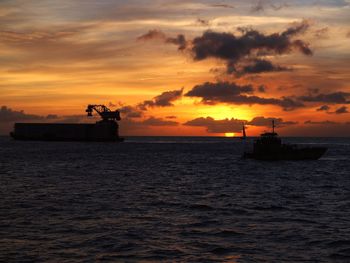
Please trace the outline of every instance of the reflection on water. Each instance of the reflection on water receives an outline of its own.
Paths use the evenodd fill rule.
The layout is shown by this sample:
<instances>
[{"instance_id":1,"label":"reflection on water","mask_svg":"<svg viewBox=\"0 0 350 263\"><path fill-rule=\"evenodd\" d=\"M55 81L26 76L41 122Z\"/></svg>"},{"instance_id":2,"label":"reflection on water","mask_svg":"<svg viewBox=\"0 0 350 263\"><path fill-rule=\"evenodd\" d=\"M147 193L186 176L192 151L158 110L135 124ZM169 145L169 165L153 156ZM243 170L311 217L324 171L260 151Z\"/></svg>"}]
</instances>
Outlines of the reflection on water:
<instances>
[{"instance_id":1,"label":"reflection on water","mask_svg":"<svg viewBox=\"0 0 350 263\"><path fill-rule=\"evenodd\" d=\"M350 255L350 172L350 139L330 139L288 138L287 141L305 143L324 143L330 148L322 160L294 162L261 162L239 158L244 146L240 140L225 138L131 138L125 143L54 143L12 141L5 137L0 139L0 194L0 261L6 262L39 261L70 262L91 261L152 262L156 261L219 262L350 262Z\"/></svg>"}]
</instances>

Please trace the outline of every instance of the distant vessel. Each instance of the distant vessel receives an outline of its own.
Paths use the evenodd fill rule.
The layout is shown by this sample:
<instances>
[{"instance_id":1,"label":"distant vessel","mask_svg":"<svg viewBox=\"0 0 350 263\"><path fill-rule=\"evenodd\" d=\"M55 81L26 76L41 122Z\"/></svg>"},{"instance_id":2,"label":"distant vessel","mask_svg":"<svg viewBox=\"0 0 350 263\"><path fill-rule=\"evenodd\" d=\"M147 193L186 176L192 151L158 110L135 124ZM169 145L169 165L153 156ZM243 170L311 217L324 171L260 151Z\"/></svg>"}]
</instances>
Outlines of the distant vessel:
<instances>
[{"instance_id":1,"label":"distant vessel","mask_svg":"<svg viewBox=\"0 0 350 263\"><path fill-rule=\"evenodd\" d=\"M119 126L117 121L121 120L119 110L113 111L103 105L88 105L86 111L88 116L92 116L93 111L96 111L100 116L103 119L94 123L86 123L82 124L78 123L73 124L61 123L15 123L14 127L14 131L9 134L16 140L30 140L53 141L123 141L123 138L120 138L118 132Z\"/></svg>"},{"instance_id":2,"label":"distant vessel","mask_svg":"<svg viewBox=\"0 0 350 263\"><path fill-rule=\"evenodd\" d=\"M317 160L327 151L327 147L302 147L298 145L292 144L283 144L281 140L278 136L274 129L275 129L274 121L272 121L272 132L269 132L261 134L260 138L256 139L254 143L252 152L244 152L243 158L247 158L261 160Z\"/></svg>"}]
</instances>

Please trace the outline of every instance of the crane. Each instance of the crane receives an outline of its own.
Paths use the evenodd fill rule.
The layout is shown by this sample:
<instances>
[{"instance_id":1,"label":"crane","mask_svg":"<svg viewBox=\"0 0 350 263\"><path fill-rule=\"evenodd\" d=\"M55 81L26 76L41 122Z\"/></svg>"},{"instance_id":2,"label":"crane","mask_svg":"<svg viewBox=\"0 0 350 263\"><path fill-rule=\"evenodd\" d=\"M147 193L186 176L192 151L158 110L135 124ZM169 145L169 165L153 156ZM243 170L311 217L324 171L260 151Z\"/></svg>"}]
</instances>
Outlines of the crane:
<instances>
[{"instance_id":1,"label":"crane","mask_svg":"<svg viewBox=\"0 0 350 263\"><path fill-rule=\"evenodd\" d=\"M112 111L107 107L104 105L97 105L89 104L87 107L86 111L88 117L92 116L93 111L95 111L99 114L102 119L102 121L117 121L121 120L120 116L120 112L118 110Z\"/></svg>"}]
</instances>

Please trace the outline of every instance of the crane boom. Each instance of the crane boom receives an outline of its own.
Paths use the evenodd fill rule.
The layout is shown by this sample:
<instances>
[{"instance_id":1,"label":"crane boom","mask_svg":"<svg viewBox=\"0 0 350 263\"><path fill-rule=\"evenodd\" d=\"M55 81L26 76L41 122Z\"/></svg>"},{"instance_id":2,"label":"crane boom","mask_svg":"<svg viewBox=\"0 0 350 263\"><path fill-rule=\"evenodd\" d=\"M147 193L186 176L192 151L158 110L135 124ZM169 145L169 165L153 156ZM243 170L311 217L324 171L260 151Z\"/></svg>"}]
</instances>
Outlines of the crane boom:
<instances>
[{"instance_id":1,"label":"crane boom","mask_svg":"<svg viewBox=\"0 0 350 263\"><path fill-rule=\"evenodd\" d=\"M112 111L107 107L104 105L96 105L90 104L87 106L86 113L87 111L87 116L92 116L93 111L97 112L99 114L103 121L108 121L112 120L113 121L117 121L121 120L120 116L120 112L118 110Z\"/></svg>"}]
</instances>

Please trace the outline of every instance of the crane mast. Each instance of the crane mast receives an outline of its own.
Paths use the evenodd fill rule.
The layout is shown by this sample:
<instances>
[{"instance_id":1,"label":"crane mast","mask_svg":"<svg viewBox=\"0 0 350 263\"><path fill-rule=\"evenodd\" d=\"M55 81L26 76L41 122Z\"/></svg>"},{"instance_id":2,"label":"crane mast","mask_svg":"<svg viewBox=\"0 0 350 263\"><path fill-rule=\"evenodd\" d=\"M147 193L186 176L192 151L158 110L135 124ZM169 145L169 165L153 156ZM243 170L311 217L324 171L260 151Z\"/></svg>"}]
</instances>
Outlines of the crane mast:
<instances>
[{"instance_id":1,"label":"crane mast","mask_svg":"<svg viewBox=\"0 0 350 263\"><path fill-rule=\"evenodd\" d=\"M89 104L86 109L87 115L88 117L93 116L93 111L97 112L102 119L102 121L117 121L121 120L120 116L120 112L118 110L112 111L109 108L104 105L97 105Z\"/></svg>"}]
</instances>

